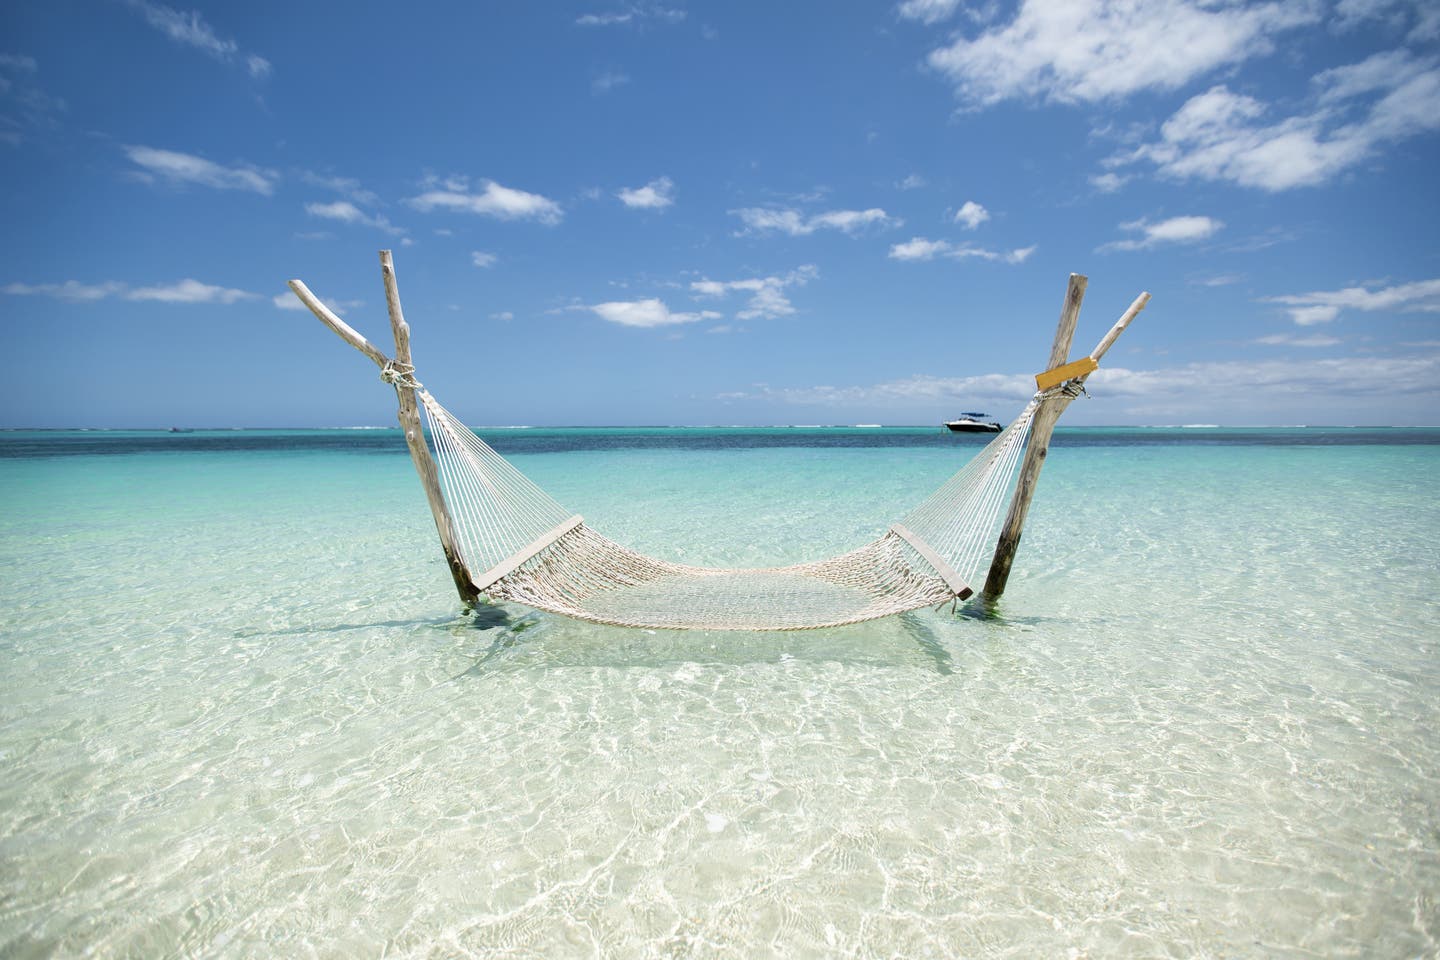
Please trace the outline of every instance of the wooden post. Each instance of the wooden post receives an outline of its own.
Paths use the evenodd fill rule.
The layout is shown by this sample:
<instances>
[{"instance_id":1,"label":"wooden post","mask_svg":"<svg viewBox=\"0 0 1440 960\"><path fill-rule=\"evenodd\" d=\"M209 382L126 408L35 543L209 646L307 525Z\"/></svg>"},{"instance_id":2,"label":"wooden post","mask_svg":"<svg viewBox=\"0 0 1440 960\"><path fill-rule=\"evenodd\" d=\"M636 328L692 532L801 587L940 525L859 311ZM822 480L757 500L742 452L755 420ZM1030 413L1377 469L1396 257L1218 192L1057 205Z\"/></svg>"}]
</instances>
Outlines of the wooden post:
<instances>
[{"instance_id":1,"label":"wooden post","mask_svg":"<svg viewBox=\"0 0 1440 960\"><path fill-rule=\"evenodd\" d=\"M1055 403L1041 404L1034 416L1030 437L1011 504L999 537L983 592L987 600L994 600L1004 592L1039 476L1048 453L1048 446L1056 422L1064 407ZM1088 281L1087 276L1071 273L1046 371L1066 363Z\"/></svg>"},{"instance_id":2,"label":"wooden post","mask_svg":"<svg viewBox=\"0 0 1440 960\"><path fill-rule=\"evenodd\" d=\"M453 580L463 603L471 607L477 603L479 595L456 549L452 522L439 487L437 470L421 431L415 389L397 382L395 386L400 407L399 418L414 463L425 491ZM341 338L373 361L383 370L391 366L391 359L337 316L299 280L291 280L288 285L307 308ZM388 305L397 346L397 360L408 372L411 368L409 329L401 314L390 251L381 251Z\"/></svg>"},{"instance_id":3,"label":"wooden post","mask_svg":"<svg viewBox=\"0 0 1440 960\"><path fill-rule=\"evenodd\" d=\"M996 549L983 594L988 602L1003 594L1021 537L1023 527L1048 450L1048 446L1056 421L1073 400L1073 396L1054 396L1036 412L1030 443L1022 464L1020 477ZM1065 363L1087 281L1085 277L1072 274L1054 345L1046 369L1051 370ZM1089 359L1098 362L1148 303L1151 294L1142 292L1089 355ZM1090 372L1074 378L1075 383L1082 387Z\"/></svg>"},{"instance_id":4,"label":"wooden post","mask_svg":"<svg viewBox=\"0 0 1440 960\"><path fill-rule=\"evenodd\" d=\"M474 607L480 597L457 548L454 527L441 491L436 465L423 434L414 384L409 326L402 313L391 250L381 250L380 256L387 306L396 345L396 361L401 377L394 382L399 406L397 418L403 430L412 460L422 483L453 580L462 601L467 607Z\"/></svg>"}]
</instances>

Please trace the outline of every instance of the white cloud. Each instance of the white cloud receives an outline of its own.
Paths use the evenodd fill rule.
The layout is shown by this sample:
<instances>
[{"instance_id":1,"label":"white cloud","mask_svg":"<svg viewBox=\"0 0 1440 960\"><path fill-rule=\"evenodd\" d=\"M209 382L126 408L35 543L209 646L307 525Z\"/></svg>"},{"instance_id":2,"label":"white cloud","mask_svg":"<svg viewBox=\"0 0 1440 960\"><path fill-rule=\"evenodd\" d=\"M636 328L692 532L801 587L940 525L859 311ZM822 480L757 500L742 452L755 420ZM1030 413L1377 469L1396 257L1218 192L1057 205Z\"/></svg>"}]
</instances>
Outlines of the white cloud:
<instances>
[{"instance_id":1,"label":"white cloud","mask_svg":"<svg viewBox=\"0 0 1440 960\"><path fill-rule=\"evenodd\" d=\"M258 295L242 290L212 285L189 278L173 283L133 289L124 295L125 299L133 301L149 301L190 304L209 303L231 304L244 300L258 299Z\"/></svg>"},{"instance_id":2,"label":"white cloud","mask_svg":"<svg viewBox=\"0 0 1440 960\"><path fill-rule=\"evenodd\" d=\"M905 0L897 6L897 13L901 18L917 21L929 25L951 18L960 6L960 0Z\"/></svg>"},{"instance_id":3,"label":"white cloud","mask_svg":"<svg viewBox=\"0 0 1440 960\"><path fill-rule=\"evenodd\" d=\"M641 300L608 302L582 307L610 322L625 326L648 328L683 324L710 319L720 319L722 315L712 311L688 312L672 312L663 301L655 298Z\"/></svg>"},{"instance_id":4,"label":"white cloud","mask_svg":"<svg viewBox=\"0 0 1440 960\"><path fill-rule=\"evenodd\" d=\"M918 174L912 173L897 183L896 188L900 190L905 191L922 188L927 185L926 179Z\"/></svg>"},{"instance_id":5,"label":"white cloud","mask_svg":"<svg viewBox=\"0 0 1440 960\"><path fill-rule=\"evenodd\" d=\"M497 256L493 253L481 251L472 251L471 258L473 265L479 268L488 268L494 265L497 260Z\"/></svg>"},{"instance_id":6,"label":"white cloud","mask_svg":"<svg viewBox=\"0 0 1440 960\"><path fill-rule=\"evenodd\" d=\"M41 284L11 283L3 288L3 292L13 295L32 296L46 296L72 302L86 302L99 300L122 293L126 285L116 282L108 282L97 284L84 284L75 280L70 280L57 284Z\"/></svg>"},{"instance_id":7,"label":"white cloud","mask_svg":"<svg viewBox=\"0 0 1440 960\"><path fill-rule=\"evenodd\" d=\"M616 194L624 205L631 208L652 209L662 209L674 203L674 183L669 177L661 176L638 188L623 188Z\"/></svg>"},{"instance_id":8,"label":"white cloud","mask_svg":"<svg viewBox=\"0 0 1440 960\"><path fill-rule=\"evenodd\" d=\"M968 229L972 230L990 219L990 213L981 205L974 201L966 201L953 217L953 222L964 225Z\"/></svg>"},{"instance_id":9,"label":"white cloud","mask_svg":"<svg viewBox=\"0 0 1440 960\"><path fill-rule=\"evenodd\" d=\"M177 303L212 303L231 304L245 300L259 299L259 295L242 290L211 285L192 279L186 279L173 283L132 289L124 282L112 281L96 284L85 284L72 280L57 284L41 284L11 283L0 289L6 294L46 296L72 302L93 302L114 297L132 301L151 301Z\"/></svg>"},{"instance_id":10,"label":"white cloud","mask_svg":"<svg viewBox=\"0 0 1440 960\"><path fill-rule=\"evenodd\" d=\"M1024 263L1037 249L1036 245L1004 252L994 251L969 244L955 244L946 240L930 240L920 236L905 242L892 245L888 258L902 261L928 261L938 257L962 260L971 258L1015 264Z\"/></svg>"},{"instance_id":11,"label":"white cloud","mask_svg":"<svg viewBox=\"0 0 1440 960\"><path fill-rule=\"evenodd\" d=\"M34 58L27 55L0 54L0 68L17 73L35 73L38 69L38 63Z\"/></svg>"},{"instance_id":12,"label":"white cloud","mask_svg":"<svg viewBox=\"0 0 1440 960\"><path fill-rule=\"evenodd\" d=\"M1340 310L1339 306L1329 305L1296 306L1289 311L1294 322L1301 326L1309 326L1332 322L1338 317Z\"/></svg>"},{"instance_id":13,"label":"white cloud","mask_svg":"<svg viewBox=\"0 0 1440 960\"><path fill-rule=\"evenodd\" d=\"M1100 193L1113 193L1118 191L1128 179L1113 172L1108 172L1090 177L1090 182Z\"/></svg>"},{"instance_id":14,"label":"white cloud","mask_svg":"<svg viewBox=\"0 0 1440 960\"><path fill-rule=\"evenodd\" d=\"M124 150L131 161L141 168L140 178L152 181L157 177L176 184L192 183L219 189L247 190L268 196L272 194L277 176L274 172L251 167L226 167L194 155L144 146L124 146Z\"/></svg>"},{"instance_id":15,"label":"white cloud","mask_svg":"<svg viewBox=\"0 0 1440 960\"><path fill-rule=\"evenodd\" d=\"M1293 321L1299 326L1308 326L1331 322L1337 318L1342 310L1350 309L1368 312L1385 311L1440 313L1440 278L1371 290L1364 287L1350 287L1332 291L1321 291L1264 298L1263 302L1285 304Z\"/></svg>"},{"instance_id":16,"label":"white cloud","mask_svg":"<svg viewBox=\"0 0 1440 960\"><path fill-rule=\"evenodd\" d=\"M1338 345L1342 342L1339 338L1325 335L1313 335L1305 337L1299 337L1288 334L1275 334L1257 338L1254 342L1261 345L1292 346L1315 348Z\"/></svg>"},{"instance_id":17,"label":"white cloud","mask_svg":"<svg viewBox=\"0 0 1440 960\"><path fill-rule=\"evenodd\" d=\"M680 23L686 19L688 13L682 9L665 7L655 4L636 4L622 10L596 14L585 14L575 20L576 25L594 27L624 25L641 25L647 21L656 21L664 23Z\"/></svg>"},{"instance_id":18,"label":"white cloud","mask_svg":"<svg viewBox=\"0 0 1440 960\"><path fill-rule=\"evenodd\" d=\"M737 320L768 319L791 315L797 311L784 292L787 287L803 286L820 274L814 265L806 264L784 275L731 281L717 281L706 279L692 282L689 289L698 297L720 298L734 291L746 292L751 295L746 307L735 314Z\"/></svg>"},{"instance_id":19,"label":"white cloud","mask_svg":"<svg viewBox=\"0 0 1440 960\"><path fill-rule=\"evenodd\" d=\"M261 79L269 74L272 65L264 58L251 54L241 56L238 45L234 41L221 39L197 11L184 12L150 0L127 0L129 6L141 14L150 25L177 43L197 49L218 61L226 63L241 62L253 78Z\"/></svg>"},{"instance_id":20,"label":"white cloud","mask_svg":"<svg viewBox=\"0 0 1440 960\"><path fill-rule=\"evenodd\" d=\"M513 312L509 311L503 311L499 312L489 314L489 319L497 321L506 322L512 321L515 318Z\"/></svg>"},{"instance_id":21,"label":"white cloud","mask_svg":"<svg viewBox=\"0 0 1440 960\"><path fill-rule=\"evenodd\" d=\"M984 31L972 40L962 37L930 54L928 63L953 81L958 96L969 106L985 106L1013 98L1092 103L1116 99L1147 89L1174 90L1218 68L1272 51L1276 34L1319 21L1321 10L1316 0L1289 0L1243 6L1192 0L1023 0L1012 21Z\"/></svg>"},{"instance_id":22,"label":"white cloud","mask_svg":"<svg viewBox=\"0 0 1440 960\"><path fill-rule=\"evenodd\" d=\"M1342 31L1352 30L1368 21L1381 21L1383 25L1398 30L1409 29L1406 39L1414 44L1440 38L1440 8L1427 0L1339 0L1335 7L1336 20L1335 27Z\"/></svg>"},{"instance_id":23,"label":"white cloud","mask_svg":"<svg viewBox=\"0 0 1440 960\"><path fill-rule=\"evenodd\" d=\"M904 222L888 215L883 209L875 208L864 210L835 210L807 216L792 208L743 208L729 212L741 219L747 229L736 234L780 232L793 236L810 235L821 229L834 229L853 235L868 226L896 227Z\"/></svg>"},{"instance_id":24,"label":"white cloud","mask_svg":"<svg viewBox=\"0 0 1440 960\"><path fill-rule=\"evenodd\" d=\"M380 201L374 192L364 188L357 179L317 173L310 171L300 171L300 179L307 184L323 188L342 195L355 203L374 206Z\"/></svg>"},{"instance_id":25,"label":"white cloud","mask_svg":"<svg viewBox=\"0 0 1440 960\"><path fill-rule=\"evenodd\" d=\"M1270 108L1259 100L1218 85L1190 99L1162 126L1160 139L1110 161L1114 165L1147 160L1166 176L1231 182L1270 191L1322 184L1374 155L1382 146L1440 129L1440 58L1418 58L1404 50L1375 54L1363 61L1323 71L1312 78L1315 97L1310 111L1269 122L1263 121Z\"/></svg>"},{"instance_id":26,"label":"white cloud","mask_svg":"<svg viewBox=\"0 0 1440 960\"><path fill-rule=\"evenodd\" d=\"M424 212L440 209L453 210L494 217L502 220L531 219L550 225L560 222L564 214L559 204L544 196L502 186L492 180L482 180L483 190L479 193L471 193L465 180L452 178L436 184L441 189L430 189L408 201L413 207Z\"/></svg>"},{"instance_id":27,"label":"white cloud","mask_svg":"<svg viewBox=\"0 0 1440 960\"><path fill-rule=\"evenodd\" d=\"M1232 285L1241 281L1243 277L1237 274L1221 274L1195 278L1188 281L1193 285L1211 287L1216 287Z\"/></svg>"},{"instance_id":28,"label":"white cloud","mask_svg":"<svg viewBox=\"0 0 1440 960\"><path fill-rule=\"evenodd\" d=\"M1153 224L1143 219L1120 224L1120 229L1140 233L1138 238L1115 241L1101 246L1097 251L1147 249L1161 244L1197 242L1212 236L1224 226L1223 222L1207 216L1192 216L1177 216Z\"/></svg>"},{"instance_id":29,"label":"white cloud","mask_svg":"<svg viewBox=\"0 0 1440 960\"><path fill-rule=\"evenodd\" d=\"M630 77L621 71L607 70L594 77L591 82L591 92L597 96L606 94L630 82Z\"/></svg>"},{"instance_id":30,"label":"white cloud","mask_svg":"<svg viewBox=\"0 0 1440 960\"><path fill-rule=\"evenodd\" d=\"M341 200L328 203L305 203L305 210L309 215L351 224L359 224L373 227L394 235L402 235L406 233L406 229L393 226L384 215L367 215L354 204L346 200Z\"/></svg>"}]
</instances>

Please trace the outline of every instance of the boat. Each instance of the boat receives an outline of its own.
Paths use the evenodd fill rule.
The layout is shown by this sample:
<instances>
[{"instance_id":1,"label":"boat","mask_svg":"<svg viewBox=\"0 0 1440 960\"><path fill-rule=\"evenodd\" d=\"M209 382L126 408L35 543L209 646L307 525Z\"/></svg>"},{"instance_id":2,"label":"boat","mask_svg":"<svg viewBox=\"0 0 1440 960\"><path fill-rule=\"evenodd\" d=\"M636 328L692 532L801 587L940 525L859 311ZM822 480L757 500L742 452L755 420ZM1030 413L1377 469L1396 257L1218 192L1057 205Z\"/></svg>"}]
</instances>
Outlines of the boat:
<instances>
[{"instance_id":1,"label":"boat","mask_svg":"<svg viewBox=\"0 0 1440 960\"><path fill-rule=\"evenodd\" d=\"M982 412L962 412L958 419L946 421L942 424L952 432L985 433L999 433L1003 428L1000 423L981 419L990 415Z\"/></svg>"}]
</instances>

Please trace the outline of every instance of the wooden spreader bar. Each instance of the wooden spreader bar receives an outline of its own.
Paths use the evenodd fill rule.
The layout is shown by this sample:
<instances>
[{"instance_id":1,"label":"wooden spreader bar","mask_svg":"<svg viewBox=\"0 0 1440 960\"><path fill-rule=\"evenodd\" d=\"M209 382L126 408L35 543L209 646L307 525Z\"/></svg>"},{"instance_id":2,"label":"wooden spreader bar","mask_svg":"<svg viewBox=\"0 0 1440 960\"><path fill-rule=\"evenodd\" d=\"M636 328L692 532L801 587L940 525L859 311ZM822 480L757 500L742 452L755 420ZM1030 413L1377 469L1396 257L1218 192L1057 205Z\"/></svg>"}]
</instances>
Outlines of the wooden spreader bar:
<instances>
[{"instance_id":1,"label":"wooden spreader bar","mask_svg":"<svg viewBox=\"0 0 1440 960\"><path fill-rule=\"evenodd\" d=\"M896 523L889 530L904 540L924 558L952 591L958 599L964 600L973 595L974 591L953 568L940 557L929 544L902 524Z\"/></svg>"}]
</instances>

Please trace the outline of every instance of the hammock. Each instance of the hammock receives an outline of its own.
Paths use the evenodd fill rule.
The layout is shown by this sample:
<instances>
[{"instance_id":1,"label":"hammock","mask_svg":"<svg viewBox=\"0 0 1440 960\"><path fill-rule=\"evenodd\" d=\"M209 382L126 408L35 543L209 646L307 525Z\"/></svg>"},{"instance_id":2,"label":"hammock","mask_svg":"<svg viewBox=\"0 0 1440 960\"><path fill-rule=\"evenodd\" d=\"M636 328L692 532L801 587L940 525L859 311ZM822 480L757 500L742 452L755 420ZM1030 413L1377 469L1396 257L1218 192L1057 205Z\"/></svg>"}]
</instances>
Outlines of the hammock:
<instances>
[{"instance_id":1,"label":"hammock","mask_svg":"<svg viewBox=\"0 0 1440 960\"><path fill-rule=\"evenodd\" d=\"M1018 417L960 471L878 539L842 556L780 568L722 569L682 565L645 556L604 537L560 505L442 407L427 390L417 392L424 410L458 554L478 593L579 619L622 626L678 629L793 630L850 624L971 597L974 575L988 555L1000 510L1005 506L1034 413L1045 398L1039 394Z\"/></svg>"},{"instance_id":2,"label":"hammock","mask_svg":"<svg viewBox=\"0 0 1440 960\"><path fill-rule=\"evenodd\" d=\"M837 557L782 567L729 569L688 566L645 556L604 537L554 500L451 414L416 379L389 251L380 254L397 354L393 361L334 314L297 279L290 282L291 289L320 320L382 368L382 379L395 386L408 445L424 486L457 590L468 605L486 596L597 623L646 628L775 631L839 626L967 599L976 592L971 586L994 541L999 518L1008 501L1009 509L986 583L987 594L996 597L1003 588L1054 422L1083 386L1099 359L1149 299L1142 293L1087 359L1064 364L1085 287L1086 278L1072 274L1049 371L1036 377L1038 391L1019 415L947 482L872 542ZM1030 440L1017 490L1017 465ZM421 429L420 409L429 429Z\"/></svg>"}]
</instances>

